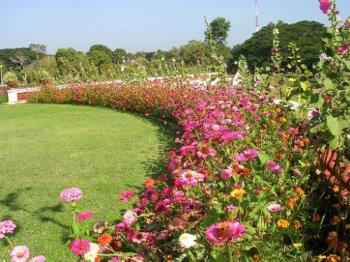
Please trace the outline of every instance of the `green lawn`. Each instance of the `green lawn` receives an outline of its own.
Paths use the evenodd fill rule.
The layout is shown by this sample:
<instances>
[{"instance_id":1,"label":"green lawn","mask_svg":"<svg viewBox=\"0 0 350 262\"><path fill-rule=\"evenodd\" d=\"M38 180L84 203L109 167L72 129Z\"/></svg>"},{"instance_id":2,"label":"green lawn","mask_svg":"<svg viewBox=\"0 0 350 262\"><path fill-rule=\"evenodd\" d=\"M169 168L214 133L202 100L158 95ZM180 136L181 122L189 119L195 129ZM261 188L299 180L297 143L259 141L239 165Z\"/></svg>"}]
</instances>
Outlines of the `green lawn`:
<instances>
[{"instance_id":1,"label":"green lawn","mask_svg":"<svg viewBox=\"0 0 350 262\"><path fill-rule=\"evenodd\" d=\"M25 244L29 246L33 255L45 254L49 261L76 261L65 246L65 237L71 216L67 207L60 202L58 197L61 190L72 186L82 188L85 197L78 203L82 210L92 210L95 214L93 221L104 219L112 221L118 218L121 210L129 206L119 202L118 195L123 190L140 186L146 175L157 175L161 169L157 161L169 145L173 135L158 125L131 114L118 112L107 109L66 105L0 105L0 220L9 218L14 220L19 227L11 238L15 244ZM0 240L0 262L4 259L8 262L10 248Z\"/></svg>"}]
</instances>

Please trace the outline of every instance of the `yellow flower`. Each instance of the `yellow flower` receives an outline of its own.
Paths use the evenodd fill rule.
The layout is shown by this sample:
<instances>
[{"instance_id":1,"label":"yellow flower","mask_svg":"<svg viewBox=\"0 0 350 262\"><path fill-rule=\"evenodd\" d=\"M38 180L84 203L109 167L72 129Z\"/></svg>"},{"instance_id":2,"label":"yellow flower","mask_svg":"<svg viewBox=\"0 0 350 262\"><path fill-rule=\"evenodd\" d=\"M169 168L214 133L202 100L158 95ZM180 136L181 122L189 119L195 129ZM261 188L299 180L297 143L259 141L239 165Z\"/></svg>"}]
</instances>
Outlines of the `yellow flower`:
<instances>
[{"instance_id":1,"label":"yellow flower","mask_svg":"<svg viewBox=\"0 0 350 262\"><path fill-rule=\"evenodd\" d=\"M333 190L335 193L339 192L339 185L335 185L333 188Z\"/></svg>"},{"instance_id":2,"label":"yellow flower","mask_svg":"<svg viewBox=\"0 0 350 262\"><path fill-rule=\"evenodd\" d=\"M289 223L288 221L283 219L279 219L277 222L277 227L280 228L288 228L290 224Z\"/></svg>"},{"instance_id":3,"label":"yellow flower","mask_svg":"<svg viewBox=\"0 0 350 262\"><path fill-rule=\"evenodd\" d=\"M233 189L235 190L231 191L230 195L234 198L236 198L238 200L242 199L243 195L247 192L243 189Z\"/></svg>"},{"instance_id":4,"label":"yellow flower","mask_svg":"<svg viewBox=\"0 0 350 262\"><path fill-rule=\"evenodd\" d=\"M297 249L301 248L303 244L301 243L294 243L293 246Z\"/></svg>"}]
</instances>

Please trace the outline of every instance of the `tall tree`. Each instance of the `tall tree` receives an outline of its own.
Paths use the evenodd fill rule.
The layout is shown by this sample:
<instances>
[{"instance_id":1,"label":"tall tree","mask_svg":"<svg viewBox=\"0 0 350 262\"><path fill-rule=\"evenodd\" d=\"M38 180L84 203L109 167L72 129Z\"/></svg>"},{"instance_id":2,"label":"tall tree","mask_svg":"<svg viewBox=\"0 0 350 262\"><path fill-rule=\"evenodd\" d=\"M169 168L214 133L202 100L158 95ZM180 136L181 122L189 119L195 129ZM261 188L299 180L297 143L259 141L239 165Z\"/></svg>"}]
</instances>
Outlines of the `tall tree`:
<instances>
[{"instance_id":1,"label":"tall tree","mask_svg":"<svg viewBox=\"0 0 350 262\"><path fill-rule=\"evenodd\" d=\"M45 54L47 53L47 49L46 45L41 44L37 44L33 43L29 45L29 49L35 52Z\"/></svg>"},{"instance_id":2,"label":"tall tree","mask_svg":"<svg viewBox=\"0 0 350 262\"><path fill-rule=\"evenodd\" d=\"M230 30L231 24L229 21L222 17L218 17L209 23L207 30L205 33L206 40L210 40L209 39L210 36L217 44L225 44L227 39L229 30Z\"/></svg>"}]
</instances>

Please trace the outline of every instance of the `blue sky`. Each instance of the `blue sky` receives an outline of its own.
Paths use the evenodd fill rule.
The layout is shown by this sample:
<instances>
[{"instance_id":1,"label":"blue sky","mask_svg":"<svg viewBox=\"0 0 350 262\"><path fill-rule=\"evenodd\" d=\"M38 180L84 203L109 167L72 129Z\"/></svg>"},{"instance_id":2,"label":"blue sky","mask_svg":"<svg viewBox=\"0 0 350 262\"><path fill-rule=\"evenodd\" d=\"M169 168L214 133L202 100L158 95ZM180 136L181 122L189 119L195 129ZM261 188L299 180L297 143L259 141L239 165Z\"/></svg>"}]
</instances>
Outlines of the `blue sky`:
<instances>
[{"instance_id":1,"label":"blue sky","mask_svg":"<svg viewBox=\"0 0 350 262\"><path fill-rule=\"evenodd\" d=\"M159 49L169 49L174 46L179 46L192 39L203 40L204 22L204 15L211 19L221 15L231 21L232 26L227 45L232 46L245 40L254 32L255 20L254 0L0 0L0 48L27 46L31 43L39 43L46 44L50 53L54 53L59 47L71 47L85 51L93 44L98 43L108 45L111 49L124 48L129 51L149 51ZM260 17L261 25L282 20L289 23L304 20L315 20L327 24L327 19L318 8L318 0L260 0ZM344 19L350 13L350 0L338 0L337 5Z\"/></svg>"}]
</instances>

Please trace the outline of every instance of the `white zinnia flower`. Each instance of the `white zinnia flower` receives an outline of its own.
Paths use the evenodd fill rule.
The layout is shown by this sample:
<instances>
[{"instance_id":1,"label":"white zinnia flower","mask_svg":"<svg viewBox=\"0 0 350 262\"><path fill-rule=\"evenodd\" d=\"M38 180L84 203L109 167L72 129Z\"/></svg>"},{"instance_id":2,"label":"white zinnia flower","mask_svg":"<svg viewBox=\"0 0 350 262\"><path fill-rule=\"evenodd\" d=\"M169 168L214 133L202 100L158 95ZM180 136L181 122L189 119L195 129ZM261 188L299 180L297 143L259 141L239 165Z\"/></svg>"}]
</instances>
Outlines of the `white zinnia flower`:
<instances>
[{"instance_id":1,"label":"white zinnia flower","mask_svg":"<svg viewBox=\"0 0 350 262\"><path fill-rule=\"evenodd\" d=\"M90 251L85 254L84 257L86 261L94 262L99 250L99 248L98 244L94 243L90 243Z\"/></svg>"},{"instance_id":2,"label":"white zinnia flower","mask_svg":"<svg viewBox=\"0 0 350 262\"><path fill-rule=\"evenodd\" d=\"M196 245L196 243L197 237L194 235L186 233L183 233L179 238L180 246L184 248L190 248Z\"/></svg>"}]
</instances>

